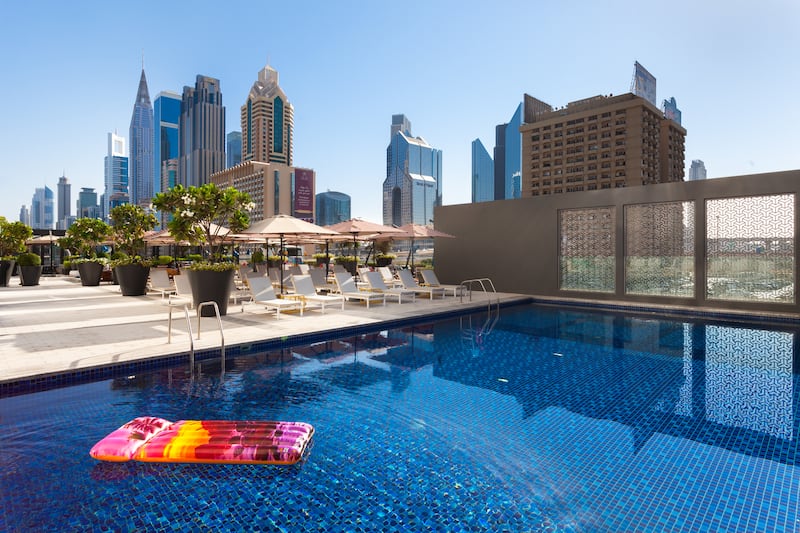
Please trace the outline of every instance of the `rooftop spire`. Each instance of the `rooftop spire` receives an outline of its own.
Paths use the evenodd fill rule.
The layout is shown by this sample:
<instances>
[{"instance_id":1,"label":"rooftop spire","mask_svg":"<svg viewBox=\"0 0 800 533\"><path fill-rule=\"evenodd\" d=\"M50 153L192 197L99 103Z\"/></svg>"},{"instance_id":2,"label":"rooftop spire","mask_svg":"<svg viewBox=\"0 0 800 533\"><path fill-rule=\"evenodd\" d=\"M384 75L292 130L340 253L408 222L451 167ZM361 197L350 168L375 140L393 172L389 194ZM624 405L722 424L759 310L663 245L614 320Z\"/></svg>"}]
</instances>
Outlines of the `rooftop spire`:
<instances>
[{"instance_id":1,"label":"rooftop spire","mask_svg":"<svg viewBox=\"0 0 800 533\"><path fill-rule=\"evenodd\" d=\"M136 104L141 104L147 106L151 105L147 83L144 68L143 66L136 98Z\"/></svg>"}]
</instances>

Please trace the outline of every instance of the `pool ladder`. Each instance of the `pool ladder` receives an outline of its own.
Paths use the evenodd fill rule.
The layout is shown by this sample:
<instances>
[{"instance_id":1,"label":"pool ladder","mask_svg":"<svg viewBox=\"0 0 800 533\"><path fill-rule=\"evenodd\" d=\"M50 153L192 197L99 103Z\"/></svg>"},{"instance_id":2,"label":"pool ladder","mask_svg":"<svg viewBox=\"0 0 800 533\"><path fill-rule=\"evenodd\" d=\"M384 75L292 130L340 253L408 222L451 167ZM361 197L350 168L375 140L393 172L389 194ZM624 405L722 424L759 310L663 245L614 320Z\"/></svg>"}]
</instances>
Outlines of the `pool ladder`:
<instances>
[{"instance_id":1,"label":"pool ladder","mask_svg":"<svg viewBox=\"0 0 800 533\"><path fill-rule=\"evenodd\" d=\"M472 315L460 318L462 344L469 343L470 352L474 354L481 349L482 344L484 340L493 330L499 318L500 300L492 281L488 278L478 278L463 281L460 285L460 292L461 302L464 302L464 293L468 291L469 295L469 301L472 301L472 290L473 286L479 286L483 292L487 295L487 316L483 324L478 327L473 327L473 319ZM497 298L495 300L492 295Z\"/></svg>"},{"instance_id":2,"label":"pool ladder","mask_svg":"<svg viewBox=\"0 0 800 533\"><path fill-rule=\"evenodd\" d=\"M199 304L196 312L198 321L197 326L197 339L200 340L201 330L201 322L202 314L201 312L204 307L212 306L214 310L214 316L216 317L221 341L221 364L223 374L225 367L225 344L223 328L217 303L213 301L207 301ZM188 330L190 343L190 351L189 355L190 363L190 367L194 369L195 356L194 339L189 312L188 305L184 303L183 308ZM171 343L172 315L172 306L169 307L168 332L168 343Z\"/></svg>"}]
</instances>

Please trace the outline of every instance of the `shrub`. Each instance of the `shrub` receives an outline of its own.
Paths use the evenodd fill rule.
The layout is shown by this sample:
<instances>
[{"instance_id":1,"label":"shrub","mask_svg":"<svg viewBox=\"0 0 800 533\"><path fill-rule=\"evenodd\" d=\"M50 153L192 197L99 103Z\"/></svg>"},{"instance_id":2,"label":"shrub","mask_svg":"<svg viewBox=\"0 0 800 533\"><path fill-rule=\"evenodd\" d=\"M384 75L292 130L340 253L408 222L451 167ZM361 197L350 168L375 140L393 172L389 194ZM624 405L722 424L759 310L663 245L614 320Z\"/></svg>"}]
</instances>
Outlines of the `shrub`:
<instances>
[{"instance_id":1,"label":"shrub","mask_svg":"<svg viewBox=\"0 0 800 533\"><path fill-rule=\"evenodd\" d=\"M158 258L158 264L162 266L166 266L171 264L174 262L174 258L172 256L168 255L160 255Z\"/></svg>"},{"instance_id":2,"label":"shrub","mask_svg":"<svg viewBox=\"0 0 800 533\"><path fill-rule=\"evenodd\" d=\"M38 254L27 252L25 252L18 255L16 260L19 266L41 266L41 258Z\"/></svg>"}]
</instances>

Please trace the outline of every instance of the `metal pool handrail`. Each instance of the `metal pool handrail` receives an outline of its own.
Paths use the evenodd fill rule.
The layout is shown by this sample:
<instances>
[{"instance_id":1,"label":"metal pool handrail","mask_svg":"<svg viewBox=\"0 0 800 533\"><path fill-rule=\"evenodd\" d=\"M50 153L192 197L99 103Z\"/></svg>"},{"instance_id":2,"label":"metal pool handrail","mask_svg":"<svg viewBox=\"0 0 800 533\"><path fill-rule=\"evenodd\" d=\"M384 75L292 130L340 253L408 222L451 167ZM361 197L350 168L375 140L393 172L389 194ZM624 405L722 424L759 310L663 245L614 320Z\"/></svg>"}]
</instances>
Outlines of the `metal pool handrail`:
<instances>
[{"instance_id":1,"label":"metal pool handrail","mask_svg":"<svg viewBox=\"0 0 800 533\"><path fill-rule=\"evenodd\" d=\"M469 301L472 301L472 288L474 284L479 284L482 291L487 295L488 301L488 306L487 311L491 312L491 307L493 302L491 294L497 296L496 304L498 311L500 306L500 300L492 280L488 278L476 278L462 281L460 284L461 289L460 300L463 304L464 293L467 289L469 292ZM487 285L491 292L491 293L487 289Z\"/></svg>"}]
</instances>

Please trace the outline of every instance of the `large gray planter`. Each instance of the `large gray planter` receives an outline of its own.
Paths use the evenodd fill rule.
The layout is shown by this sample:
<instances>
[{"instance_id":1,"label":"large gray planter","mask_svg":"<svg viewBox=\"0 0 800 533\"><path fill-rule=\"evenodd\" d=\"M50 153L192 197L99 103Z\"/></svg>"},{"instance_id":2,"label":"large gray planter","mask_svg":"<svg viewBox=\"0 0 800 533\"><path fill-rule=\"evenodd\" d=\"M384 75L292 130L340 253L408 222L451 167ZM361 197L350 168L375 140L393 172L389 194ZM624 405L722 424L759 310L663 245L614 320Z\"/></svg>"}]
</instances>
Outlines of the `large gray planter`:
<instances>
[{"instance_id":1,"label":"large gray planter","mask_svg":"<svg viewBox=\"0 0 800 533\"><path fill-rule=\"evenodd\" d=\"M146 294L150 267L137 264L131 264L129 265L121 265L114 268L113 273L120 287L121 292L123 296L141 296Z\"/></svg>"},{"instance_id":2,"label":"large gray planter","mask_svg":"<svg viewBox=\"0 0 800 533\"><path fill-rule=\"evenodd\" d=\"M104 265L98 262L90 261L79 263L77 266L80 276L81 284L84 286L97 286L99 285Z\"/></svg>"},{"instance_id":3,"label":"large gray planter","mask_svg":"<svg viewBox=\"0 0 800 533\"><path fill-rule=\"evenodd\" d=\"M15 264L15 260L0 260L0 286L7 287L9 284L10 280Z\"/></svg>"},{"instance_id":4,"label":"large gray planter","mask_svg":"<svg viewBox=\"0 0 800 533\"><path fill-rule=\"evenodd\" d=\"M40 266L20 266L20 284L23 286L34 286L39 285L40 278L42 273L43 267L39 265Z\"/></svg>"},{"instance_id":5,"label":"large gray planter","mask_svg":"<svg viewBox=\"0 0 800 533\"><path fill-rule=\"evenodd\" d=\"M227 315L227 308L233 281L234 270L221 271L199 270L195 271L191 270L186 271L192 290L193 300L196 310L199 304L203 302L213 301L217 303L221 317ZM201 316L214 316L214 311L212 306L205 306L201 312Z\"/></svg>"}]
</instances>

